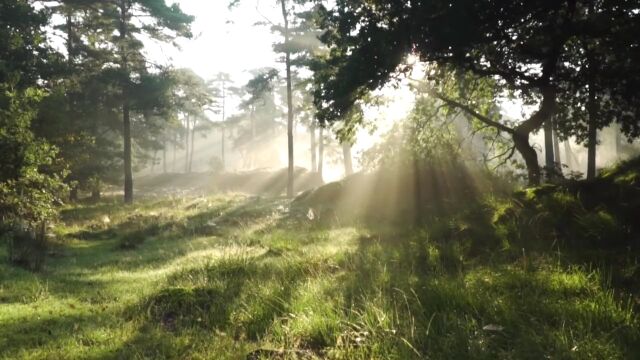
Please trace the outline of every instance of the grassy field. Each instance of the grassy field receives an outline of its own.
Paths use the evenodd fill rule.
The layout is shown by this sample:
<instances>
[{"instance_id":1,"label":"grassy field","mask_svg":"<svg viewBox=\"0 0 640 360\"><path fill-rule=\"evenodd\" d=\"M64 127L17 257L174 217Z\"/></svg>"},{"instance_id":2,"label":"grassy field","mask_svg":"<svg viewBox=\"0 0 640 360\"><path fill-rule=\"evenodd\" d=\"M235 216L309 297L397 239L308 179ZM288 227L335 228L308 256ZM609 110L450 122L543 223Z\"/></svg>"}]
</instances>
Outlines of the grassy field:
<instances>
[{"instance_id":1,"label":"grassy field","mask_svg":"<svg viewBox=\"0 0 640 360\"><path fill-rule=\"evenodd\" d=\"M287 201L232 195L207 197L177 198L149 198L127 208L111 198L97 204L65 208L45 270L35 274L0 262L0 359L164 359L317 359L633 359L640 355L640 335L636 293L614 288L607 269L571 261L562 252L531 253L516 251L470 253L463 243L444 241L434 229L373 228L365 225L322 224L289 210ZM0 257L6 258L6 249L1 246Z\"/></svg>"}]
</instances>

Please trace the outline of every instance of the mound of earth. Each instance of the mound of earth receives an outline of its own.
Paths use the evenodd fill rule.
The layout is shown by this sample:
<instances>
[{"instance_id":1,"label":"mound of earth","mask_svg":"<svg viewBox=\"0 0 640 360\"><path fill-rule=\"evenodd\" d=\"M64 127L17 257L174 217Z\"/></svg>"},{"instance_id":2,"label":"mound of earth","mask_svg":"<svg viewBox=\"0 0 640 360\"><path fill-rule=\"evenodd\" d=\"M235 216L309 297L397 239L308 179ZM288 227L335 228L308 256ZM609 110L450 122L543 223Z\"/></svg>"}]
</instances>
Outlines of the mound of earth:
<instances>
[{"instance_id":1,"label":"mound of earth","mask_svg":"<svg viewBox=\"0 0 640 360\"><path fill-rule=\"evenodd\" d=\"M195 193L238 192L256 195L263 195L278 196L286 193L288 172L284 169L274 171L262 169L242 172L231 172L216 174L210 172L202 173L168 173L143 177L136 181L136 186L144 192L156 193L185 191ZM294 191L298 193L323 185L322 178L316 173L310 172L303 168L296 168L294 174Z\"/></svg>"},{"instance_id":2,"label":"mound of earth","mask_svg":"<svg viewBox=\"0 0 640 360\"><path fill-rule=\"evenodd\" d=\"M403 168L398 166L369 173L358 173L337 182L331 183L303 193L294 200L293 205L303 210L310 209L314 215L323 218L331 217L343 220L361 219L374 221L397 222L409 222L420 221L426 214L441 215L459 207L459 204L473 202L481 192L488 191L496 182L488 178L490 175L479 170L471 170L459 164L448 164L437 167L420 166Z\"/></svg>"}]
</instances>

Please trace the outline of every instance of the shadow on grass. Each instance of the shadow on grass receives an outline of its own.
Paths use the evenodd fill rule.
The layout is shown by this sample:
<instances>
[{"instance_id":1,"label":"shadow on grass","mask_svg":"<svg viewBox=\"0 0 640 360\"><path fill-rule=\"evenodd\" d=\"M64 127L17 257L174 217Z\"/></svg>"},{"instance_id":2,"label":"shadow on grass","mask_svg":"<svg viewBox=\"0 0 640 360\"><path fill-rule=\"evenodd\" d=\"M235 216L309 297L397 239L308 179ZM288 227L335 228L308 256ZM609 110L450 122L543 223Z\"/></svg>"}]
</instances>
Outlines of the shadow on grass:
<instances>
[{"instance_id":1,"label":"shadow on grass","mask_svg":"<svg viewBox=\"0 0 640 360\"><path fill-rule=\"evenodd\" d=\"M176 273L167 282L167 287L150 296L132 309L132 316L138 317L140 325L137 334L124 344L118 353L122 356L133 353L142 357L188 357L191 350L197 353L198 349L181 348L179 339L194 333L213 333L220 337L225 337L234 342L249 344L260 341L291 311L290 307L295 293L311 275L306 261L301 258L283 258L275 259L260 257L252 258L233 258L223 259L205 266ZM240 356L248 353L244 349Z\"/></svg>"},{"instance_id":2,"label":"shadow on grass","mask_svg":"<svg viewBox=\"0 0 640 360\"><path fill-rule=\"evenodd\" d=\"M184 358L195 356L215 358L224 353L224 348L211 349L207 342L222 341L237 354L248 354L248 348L270 343L283 348L308 348L318 355L348 358L442 358L465 359L514 358L631 358L640 351L640 327L632 306L619 300L598 269L590 270L577 260L557 258L550 252L536 254L505 249L491 212L482 210L482 203L464 204L468 212L436 217L425 226L402 230L363 227L354 248L315 257L306 252L306 247L338 241L330 236L332 226L305 219L306 214L288 213L284 201L255 198L244 201L207 206L184 204L191 211L181 219L144 214L131 225L113 225L119 235L138 234L146 239L129 251L117 250L120 238L82 243L66 257L55 261L53 274L33 275L35 284L47 283L47 292L57 297L74 297L88 303L118 302L111 288L117 284L137 289L135 277L123 285L115 275L102 282L83 278L92 272L108 275L111 271L144 273L187 258L190 252L255 243L263 252L255 254L234 254L199 265L168 269L146 296L124 310L97 314L91 313L9 322L3 331L9 337L1 355L73 339L91 345L91 339L82 328L95 329L109 319L133 329L115 348L115 358ZM17 295L9 300L16 302L25 296Z\"/></svg>"},{"instance_id":3,"label":"shadow on grass","mask_svg":"<svg viewBox=\"0 0 640 360\"><path fill-rule=\"evenodd\" d=\"M113 197L107 197L96 203L80 204L73 207L64 209L60 211L60 217L65 222L82 222L96 219L101 216L113 214L111 213L122 211L123 206L119 198Z\"/></svg>"},{"instance_id":4,"label":"shadow on grass","mask_svg":"<svg viewBox=\"0 0 640 360\"><path fill-rule=\"evenodd\" d=\"M120 318L121 311L109 308L105 308L96 312L78 311L69 307L65 309L57 309L27 319L23 318L4 322L0 328L0 358L14 358L20 355L25 357L25 353L20 352L34 352L46 353L47 349L59 349L67 346L75 351L90 353L97 352L96 344L100 341L95 338L95 333L117 330L120 324L114 323L114 319ZM69 357L77 357L81 355L65 354ZM47 359L54 355L48 354Z\"/></svg>"},{"instance_id":5,"label":"shadow on grass","mask_svg":"<svg viewBox=\"0 0 640 360\"><path fill-rule=\"evenodd\" d=\"M352 336L350 345L342 338L336 338L335 344L345 356L419 358L423 357L461 359L513 358L531 359L548 358L631 358L640 351L640 323L630 304L619 300L597 271L565 263L560 265L550 255L534 255L514 262L510 256L470 260L469 250L460 239L434 240L428 232L423 234L388 234L363 237L357 250L340 265L347 269L341 287L346 305L354 315L355 328L364 329ZM376 316L370 312L373 307L391 318L387 323L375 321ZM392 335L378 335L392 328Z\"/></svg>"},{"instance_id":6,"label":"shadow on grass","mask_svg":"<svg viewBox=\"0 0 640 360\"><path fill-rule=\"evenodd\" d=\"M121 249L134 249L141 245L149 238L172 239L180 240L192 237L223 236L228 235L230 231L241 230L245 227L274 215L278 211L276 205L284 203L284 199L263 199L256 197L240 201L234 199L200 207L197 201L193 203L181 205L189 214L170 214L154 211L141 212L136 210L125 216L116 224L96 224L79 230L69 235L70 237L83 240L105 240L119 238ZM92 215L94 218L106 214L102 212ZM175 210L176 204L168 210Z\"/></svg>"}]
</instances>

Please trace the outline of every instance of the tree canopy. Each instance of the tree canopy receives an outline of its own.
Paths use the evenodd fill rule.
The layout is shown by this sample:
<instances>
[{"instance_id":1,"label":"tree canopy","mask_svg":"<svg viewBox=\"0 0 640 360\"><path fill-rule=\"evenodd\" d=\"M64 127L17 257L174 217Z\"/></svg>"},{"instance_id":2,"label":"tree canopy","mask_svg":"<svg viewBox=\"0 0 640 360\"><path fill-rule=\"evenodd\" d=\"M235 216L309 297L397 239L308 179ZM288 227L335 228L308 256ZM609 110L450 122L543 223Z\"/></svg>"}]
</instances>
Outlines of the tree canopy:
<instances>
[{"instance_id":1,"label":"tree canopy","mask_svg":"<svg viewBox=\"0 0 640 360\"><path fill-rule=\"evenodd\" d=\"M526 162L530 184L540 183L540 170L535 152L529 142L529 135L559 112L559 108L569 102L571 92L585 88L586 47L599 47L601 54L611 54L607 61L599 62L596 83L605 86L611 106L620 110L608 119L622 123L625 133L631 136L637 134L636 93L631 91L639 76L629 65L638 57L638 41L628 35L638 29L638 4L632 1L602 0L592 6L590 1L442 1L433 0L411 1L340 1L331 9L326 9L322 25L325 31L321 39L332 48L326 63L329 69L318 80L316 95L320 118L326 122L342 118L358 100L403 70L401 66L408 55L415 54L423 61L458 72L469 72L478 77L494 79L499 94L514 96L527 104L536 104L538 108L531 116L512 127L503 125L499 116L479 113L468 106L472 101L463 97L451 99L448 94L437 93L447 104L468 110L476 119L511 135L515 146ZM624 53L622 61L615 58Z\"/></svg>"}]
</instances>

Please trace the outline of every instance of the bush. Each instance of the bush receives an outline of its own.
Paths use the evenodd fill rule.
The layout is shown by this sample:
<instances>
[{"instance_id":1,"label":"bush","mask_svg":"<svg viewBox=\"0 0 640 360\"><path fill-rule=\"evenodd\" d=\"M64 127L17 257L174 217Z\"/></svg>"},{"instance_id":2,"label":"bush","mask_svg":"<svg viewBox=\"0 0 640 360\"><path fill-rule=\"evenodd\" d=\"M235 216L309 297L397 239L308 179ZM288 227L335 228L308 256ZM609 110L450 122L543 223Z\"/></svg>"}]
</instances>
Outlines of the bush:
<instances>
[{"instance_id":1,"label":"bush","mask_svg":"<svg viewBox=\"0 0 640 360\"><path fill-rule=\"evenodd\" d=\"M13 230L8 233L10 261L27 266L35 270L39 269L44 261L45 233L46 222L55 217L57 213L56 204L61 203L60 196L66 189L61 180L65 174L64 169L52 170L56 167L57 149L42 139L36 137L31 130L31 121L35 115L35 106L43 96L40 91L32 89L18 92L9 89L5 86L0 86L0 149L0 222Z\"/></svg>"},{"instance_id":2,"label":"bush","mask_svg":"<svg viewBox=\"0 0 640 360\"><path fill-rule=\"evenodd\" d=\"M9 247L9 261L14 264L21 266L32 271L40 271L44 263L48 245L46 234L46 229L43 222L37 230L28 226L15 226L5 234Z\"/></svg>"},{"instance_id":3,"label":"bush","mask_svg":"<svg viewBox=\"0 0 640 360\"><path fill-rule=\"evenodd\" d=\"M631 196L623 201L617 197L611 201L612 196L603 193L617 193L615 183L602 183L596 184L601 191L594 195L586 195L585 191L592 190L593 183L581 182L568 185L570 186L547 185L518 192L511 198L492 204L494 211L493 222L497 234L506 242L512 243L516 242L523 246L546 248L559 245L580 248L594 247L599 248L607 248L629 245L631 230L636 223L635 216L629 216L632 210L620 204L636 202L637 195ZM595 195L602 197L594 200Z\"/></svg>"}]
</instances>

